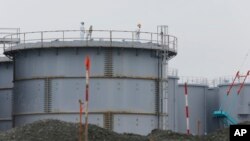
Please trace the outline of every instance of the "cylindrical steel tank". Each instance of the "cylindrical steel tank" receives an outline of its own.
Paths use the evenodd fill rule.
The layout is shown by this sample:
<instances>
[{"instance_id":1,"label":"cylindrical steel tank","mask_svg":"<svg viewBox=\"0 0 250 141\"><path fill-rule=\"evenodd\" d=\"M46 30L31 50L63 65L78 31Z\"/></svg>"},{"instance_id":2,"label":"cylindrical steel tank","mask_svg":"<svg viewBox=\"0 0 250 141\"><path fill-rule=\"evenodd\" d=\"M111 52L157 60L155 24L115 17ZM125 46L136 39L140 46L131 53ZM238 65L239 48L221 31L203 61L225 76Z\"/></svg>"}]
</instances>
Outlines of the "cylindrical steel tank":
<instances>
[{"instance_id":1,"label":"cylindrical steel tank","mask_svg":"<svg viewBox=\"0 0 250 141\"><path fill-rule=\"evenodd\" d=\"M91 60L90 81L89 122L111 130L122 133L126 132L142 134L147 134L153 129L159 127L160 105L161 105L159 97L160 93L159 86L161 82L166 80L161 78L162 68L162 62L164 54L169 58L176 55L176 38L168 35L163 38L168 40L168 46L159 44L157 40L160 34L147 33L149 40L145 37L141 35L142 40L135 41L133 32L121 32L120 34L129 34L131 38L124 36L118 38L115 36L118 31L107 31L108 38L102 37L96 37L100 31L93 31L92 39L88 40L69 40L66 36L68 31L61 31L58 38L53 34L58 32L52 32L53 42L47 32L38 32L39 36L37 41L32 35L32 42L28 37L30 33L21 34L21 43L13 46L5 47L5 54L13 57L14 63L14 114L13 112L15 127L38 120L48 118L59 119L67 121L79 122L79 106L78 99L84 100L85 90L85 75L84 58L88 55Z\"/></svg>"},{"instance_id":2,"label":"cylindrical steel tank","mask_svg":"<svg viewBox=\"0 0 250 141\"><path fill-rule=\"evenodd\" d=\"M187 83L188 100L189 112L189 119L190 133L196 135L204 135L206 132L206 97L208 86L208 85L203 84L191 83ZM179 84L178 87L178 93L176 96L176 101L177 105L176 112L178 116L177 117L178 122L177 123L177 131L183 133L187 133L186 120L185 101L185 97L184 84Z\"/></svg>"},{"instance_id":3,"label":"cylindrical steel tank","mask_svg":"<svg viewBox=\"0 0 250 141\"><path fill-rule=\"evenodd\" d=\"M221 109L222 110L228 113L228 115L238 122L238 123L250 120L250 94L249 96L250 88L250 83L246 82L238 95L237 92L238 91L240 87L240 83L237 82L232 88L229 94L230 95L227 95L227 91L229 88L231 84L231 82L227 82L225 83L221 83L219 86L219 94L218 92L219 98L219 106ZM222 122L220 122L220 127L224 127L224 123Z\"/></svg>"},{"instance_id":4,"label":"cylindrical steel tank","mask_svg":"<svg viewBox=\"0 0 250 141\"><path fill-rule=\"evenodd\" d=\"M13 66L12 62L9 58L5 57L0 57L0 131L4 131L9 129L12 128L12 103L13 103L12 99L13 77Z\"/></svg>"}]
</instances>

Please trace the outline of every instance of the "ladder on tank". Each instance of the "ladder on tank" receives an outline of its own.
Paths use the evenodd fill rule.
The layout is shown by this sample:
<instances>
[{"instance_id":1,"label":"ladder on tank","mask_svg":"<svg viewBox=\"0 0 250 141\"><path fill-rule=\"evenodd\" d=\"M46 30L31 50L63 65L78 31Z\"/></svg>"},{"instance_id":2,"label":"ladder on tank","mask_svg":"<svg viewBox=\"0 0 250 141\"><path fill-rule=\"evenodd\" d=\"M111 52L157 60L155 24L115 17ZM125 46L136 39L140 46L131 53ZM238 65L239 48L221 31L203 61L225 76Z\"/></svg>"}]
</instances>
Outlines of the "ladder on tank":
<instances>
[{"instance_id":1,"label":"ladder on tank","mask_svg":"<svg viewBox=\"0 0 250 141\"><path fill-rule=\"evenodd\" d=\"M221 110L221 106L220 105L220 109L216 111L213 112L213 116L217 118L219 118L223 120L224 125L228 126L231 125L237 124L237 121L231 116L230 115L230 114L222 109ZM225 96L228 96L229 95L232 88L235 84L237 78L240 79L240 78L244 78L242 83L240 83L240 86L238 90L237 91L237 95L239 95L244 85L247 78L250 74L250 71L248 71L246 75L240 75L239 70L236 74L234 79L232 83L229 87L227 91L227 95ZM235 100L234 98L233 100Z\"/></svg>"},{"instance_id":2,"label":"ladder on tank","mask_svg":"<svg viewBox=\"0 0 250 141\"><path fill-rule=\"evenodd\" d=\"M161 25L157 26L157 41L160 46L161 48L162 46L162 54L160 58L161 60L161 67L159 68L161 73L159 77L159 97L158 101L160 105L159 106L159 115L158 120L159 118L158 124L158 128L165 130L169 129L168 120L168 79L167 72L169 56L169 41L168 30L168 26L164 25Z\"/></svg>"}]
</instances>

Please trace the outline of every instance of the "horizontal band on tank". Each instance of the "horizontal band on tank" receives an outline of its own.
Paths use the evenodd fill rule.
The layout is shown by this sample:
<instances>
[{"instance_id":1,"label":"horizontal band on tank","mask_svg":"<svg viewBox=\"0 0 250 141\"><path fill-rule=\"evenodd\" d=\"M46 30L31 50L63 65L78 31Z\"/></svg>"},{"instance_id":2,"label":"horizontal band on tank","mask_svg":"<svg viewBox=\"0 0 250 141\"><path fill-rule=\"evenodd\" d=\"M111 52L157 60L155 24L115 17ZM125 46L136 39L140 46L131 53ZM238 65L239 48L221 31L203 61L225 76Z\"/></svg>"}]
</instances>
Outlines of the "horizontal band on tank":
<instances>
[{"instance_id":1,"label":"horizontal band on tank","mask_svg":"<svg viewBox=\"0 0 250 141\"><path fill-rule=\"evenodd\" d=\"M5 54L9 54L13 53L13 51L29 49L44 48L52 48L57 47L55 48L74 47L103 47L108 48L106 47L123 48L131 48L142 49L159 50L166 51L168 52L170 56L176 55L177 53L177 38L172 36L167 35L169 36L167 37L171 37L172 41L168 41L168 45L163 45L158 41L154 42L153 40L142 40L138 41L132 40L127 40L123 39L115 41L116 40L103 40L99 38L92 38L92 40L82 40L72 39L69 41L62 39L55 38L55 40L33 40L29 42L23 42L16 44L11 44L9 47L6 43L4 47Z\"/></svg>"},{"instance_id":2,"label":"horizontal band on tank","mask_svg":"<svg viewBox=\"0 0 250 141\"><path fill-rule=\"evenodd\" d=\"M83 76L51 76L47 77L40 77L24 78L19 78L14 80L14 82L17 81L35 80L46 79L84 79L87 77ZM90 80L92 78L96 79L94 78L99 78L114 79L135 79L150 80L158 80L158 78L156 77L144 77L128 76L90 76ZM163 81L167 81L167 79L163 79Z\"/></svg>"},{"instance_id":3,"label":"horizontal band on tank","mask_svg":"<svg viewBox=\"0 0 250 141\"><path fill-rule=\"evenodd\" d=\"M120 111L121 112L117 111L114 112L110 111L102 111L98 112L88 112L88 114L107 114L105 113L117 114L132 115L157 115L156 113L152 113L138 112ZM41 115L56 114L79 114L79 112L50 112L48 113L16 113L12 115L16 116L29 115ZM167 115L166 113L165 115Z\"/></svg>"},{"instance_id":4,"label":"horizontal band on tank","mask_svg":"<svg viewBox=\"0 0 250 141\"><path fill-rule=\"evenodd\" d=\"M0 118L0 122L3 121L12 121L12 119L10 118Z\"/></svg>"},{"instance_id":5,"label":"horizontal band on tank","mask_svg":"<svg viewBox=\"0 0 250 141\"><path fill-rule=\"evenodd\" d=\"M2 88L0 86L0 91L3 90L12 90L14 88L10 87Z\"/></svg>"},{"instance_id":6,"label":"horizontal band on tank","mask_svg":"<svg viewBox=\"0 0 250 141\"><path fill-rule=\"evenodd\" d=\"M129 42L109 41L96 41L92 40L88 41L75 40L73 41L59 41L43 42L29 43L25 43L17 44L16 46L6 47L5 48L4 53L8 55L10 55L16 51L26 50L28 49L32 49L45 48L43 49L50 48L60 48L79 47L86 47L90 48L95 47L102 47L107 48L111 47L116 48L121 48L140 49L144 49L165 51L171 56L175 56L177 54L177 50L176 47L171 48L169 47L154 43L148 42L149 43L133 42L127 41Z\"/></svg>"}]
</instances>

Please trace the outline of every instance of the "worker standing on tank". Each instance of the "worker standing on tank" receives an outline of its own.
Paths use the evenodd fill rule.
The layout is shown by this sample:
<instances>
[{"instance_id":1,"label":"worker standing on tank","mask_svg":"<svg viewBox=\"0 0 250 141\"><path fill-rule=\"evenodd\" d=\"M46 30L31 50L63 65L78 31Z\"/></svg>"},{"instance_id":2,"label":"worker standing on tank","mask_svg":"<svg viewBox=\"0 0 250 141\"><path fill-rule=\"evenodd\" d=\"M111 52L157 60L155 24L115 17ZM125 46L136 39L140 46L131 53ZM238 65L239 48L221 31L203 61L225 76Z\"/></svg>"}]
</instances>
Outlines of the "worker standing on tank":
<instances>
[{"instance_id":1,"label":"worker standing on tank","mask_svg":"<svg viewBox=\"0 0 250 141\"><path fill-rule=\"evenodd\" d=\"M93 28L92 24L89 28L88 35L87 36L87 40L89 37L90 41L92 37Z\"/></svg>"},{"instance_id":2,"label":"worker standing on tank","mask_svg":"<svg viewBox=\"0 0 250 141\"><path fill-rule=\"evenodd\" d=\"M84 22L81 22L80 29L80 39L83 40L84 40L85 29L84 26Z\"/></svg>"},{"instance_id":3,"label":"worker standing on tank","mask_svg":"<svg viewBox=\"0 0 250 141\"><path fill-rule=\"evenodd\" d=\"M140 36L141 24L139 24L141 23L137 24L137 28L138 27L136 31L136 40L140 40Z\"/></svg>"}]
</instances>

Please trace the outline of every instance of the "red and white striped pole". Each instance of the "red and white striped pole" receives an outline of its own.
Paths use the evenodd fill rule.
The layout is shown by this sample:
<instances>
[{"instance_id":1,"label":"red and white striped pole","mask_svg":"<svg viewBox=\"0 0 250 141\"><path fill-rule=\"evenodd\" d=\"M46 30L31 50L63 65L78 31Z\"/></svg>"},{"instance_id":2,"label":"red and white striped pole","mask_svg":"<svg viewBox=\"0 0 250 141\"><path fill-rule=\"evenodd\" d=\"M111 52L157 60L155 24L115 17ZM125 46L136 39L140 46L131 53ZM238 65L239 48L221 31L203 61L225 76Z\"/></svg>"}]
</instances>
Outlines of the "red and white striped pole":
<instances>
[{"instance_id":1,"label":"red and white striped pole","mask_svg":"<svg viewBox=\"0 0 250 141\"><path fill-rule=\"evenodd\" d=\"M188 95L187 88L187 84L186 82L184 88L185 86L185 108L186 116L186 120L187 134L190 134L189 121L189 115L188 102Z\"/></svg>"},{"instance_id":2,"label":"red and white striped pole","mask_svg":"<svg viewBox=\"0 0 250 141\"><path fill-rule=\"evenodd\" d=\"M85 98L85 109L86 107L85 112L85 141L88 141L88 108L89 92L89 80L90 64L90 59L88 55L85 59L86 75L86 90L85 95L86 93Z\"/></svg>"}]
</instances>

